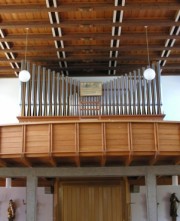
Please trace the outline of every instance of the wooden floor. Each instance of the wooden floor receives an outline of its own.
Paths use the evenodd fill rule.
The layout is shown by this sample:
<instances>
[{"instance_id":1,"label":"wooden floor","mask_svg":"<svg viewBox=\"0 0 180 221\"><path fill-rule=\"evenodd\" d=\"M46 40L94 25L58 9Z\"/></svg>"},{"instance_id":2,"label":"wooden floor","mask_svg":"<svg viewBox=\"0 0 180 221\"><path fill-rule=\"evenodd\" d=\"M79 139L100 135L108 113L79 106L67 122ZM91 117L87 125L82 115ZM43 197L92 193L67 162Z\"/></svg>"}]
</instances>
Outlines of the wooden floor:
<instances>
[{"instance_id":1,"label":"wooden floor","mask_svg":"<svg viewBox=\"0 0 180 221\"><path fill-rule=\"evenodd\" d=\"M29 122L11 125L6 125L0 126L0 167L17 166L25 167L36 166L92 166L122 165L126 166L141 165L157 165L170 164L172 165L180 163L180 122L153 121L143 120L145 121L131 120L112 120L83 119L79 120L75 120L47 122Z\"/></svg>"}]
</instances>

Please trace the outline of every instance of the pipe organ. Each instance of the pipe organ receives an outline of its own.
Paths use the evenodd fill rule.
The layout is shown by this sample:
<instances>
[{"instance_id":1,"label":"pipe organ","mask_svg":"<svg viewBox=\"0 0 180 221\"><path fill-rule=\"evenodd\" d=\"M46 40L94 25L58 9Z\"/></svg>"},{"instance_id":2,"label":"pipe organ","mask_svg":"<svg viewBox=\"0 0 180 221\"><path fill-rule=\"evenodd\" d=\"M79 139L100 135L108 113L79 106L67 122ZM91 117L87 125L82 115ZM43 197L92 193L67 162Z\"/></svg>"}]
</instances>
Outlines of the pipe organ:
<instances>
[{"instance_id":1,"label":"pipe organ","mask_svg":"<svg viewBox=\"0 0 180 221\"><path fill-rule=\"evenodd\" d=\"M75 79L60 74L40 66L27 64L27 68L31 75L30 81L26 83L21 83L20 88L20 106L21 116L78 116L107 115L156 115L162 114L161 87L160 68L159 63L158 63L152 65L156 72L156 77L153 81L148 81L143 78L143 74L144 68L136 70L131 73L113 79L102 83L102 96L80 96L80 82Z\"/></svg>"}]
</instances>

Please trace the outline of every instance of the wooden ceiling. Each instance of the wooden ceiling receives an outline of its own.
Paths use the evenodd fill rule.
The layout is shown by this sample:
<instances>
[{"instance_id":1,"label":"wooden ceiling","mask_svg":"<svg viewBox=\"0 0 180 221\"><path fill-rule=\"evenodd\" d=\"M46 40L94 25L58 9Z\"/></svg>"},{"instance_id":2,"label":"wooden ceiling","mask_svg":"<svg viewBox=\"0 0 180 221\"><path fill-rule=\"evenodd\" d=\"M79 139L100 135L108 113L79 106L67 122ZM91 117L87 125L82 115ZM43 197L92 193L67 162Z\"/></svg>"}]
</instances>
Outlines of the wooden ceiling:
<instances>
[{"instance_id":1,"label":"wooden ceiling","mask_svg":"<svg viewBox=\"0 0 180 221\"><path fill-rule=\"evenodd\" d=\"M145 25L147 27L150 59L152 63L159 60L162 71L162 75L180 75L180 4L179 0L78 0L74 1L70 0L0 0L0 77L17 77L21 66L21 60L25 59L25 54L28 61L37 64L65 75L74 76L119 76L148 65L147 57L146 38Z\"/></svg>"}]
</instances>

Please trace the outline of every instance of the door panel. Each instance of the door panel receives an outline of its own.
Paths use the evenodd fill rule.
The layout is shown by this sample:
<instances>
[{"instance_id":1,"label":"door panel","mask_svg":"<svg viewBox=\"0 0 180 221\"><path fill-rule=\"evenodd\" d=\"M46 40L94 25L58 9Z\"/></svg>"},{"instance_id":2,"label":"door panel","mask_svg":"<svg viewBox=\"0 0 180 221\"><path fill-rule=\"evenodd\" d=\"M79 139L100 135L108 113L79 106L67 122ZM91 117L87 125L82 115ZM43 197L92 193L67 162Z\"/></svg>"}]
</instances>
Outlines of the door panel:
<instances>
[{"instance_id":1,"label":"door panel","mask_svg":"<svg viewBox=\"0 0 180 221\"><path fill-rule=\"evenodd\" d=\"M67 183L65 182L60 184L59 193L60 203L59 207L60 211L60 219L58 220L65 221L123 221L125 213L126 208L124 208L126 204L126 191L124 181L106 182L71 182Z\"/></svg>"}]
</instances>

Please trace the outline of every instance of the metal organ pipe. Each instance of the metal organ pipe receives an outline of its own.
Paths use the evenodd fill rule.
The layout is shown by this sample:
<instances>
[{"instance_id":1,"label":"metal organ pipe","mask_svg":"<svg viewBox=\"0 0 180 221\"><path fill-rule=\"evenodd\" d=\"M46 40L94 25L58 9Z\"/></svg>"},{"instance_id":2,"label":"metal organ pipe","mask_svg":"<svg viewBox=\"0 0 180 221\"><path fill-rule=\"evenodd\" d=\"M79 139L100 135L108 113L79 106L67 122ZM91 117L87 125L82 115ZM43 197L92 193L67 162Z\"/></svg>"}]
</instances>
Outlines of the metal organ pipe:
<instances>
[{"instance_id":1,"label":"metal organ pipe","mask_svg":"<svg viewBox=\"0 0 180 221\"><path fill-rule=\"evenodd\" d=\"M154 68L157 74L155 79L151 81L146 81L143 77L144 68L136 70L132 73L126 74L125 75L103 83L102 88L102 96L88 96L80 97L80 82L70 77L65 77L59 73L53 72L49 69L47 70L43 67L28 64L28 70L33 74L29 82L20 84L20 110L21 116L78 116L107 115L151 115L162 114L161 86L160 69L159 63L155 63L152 67Z\"/></svg>"}]
</instances>

